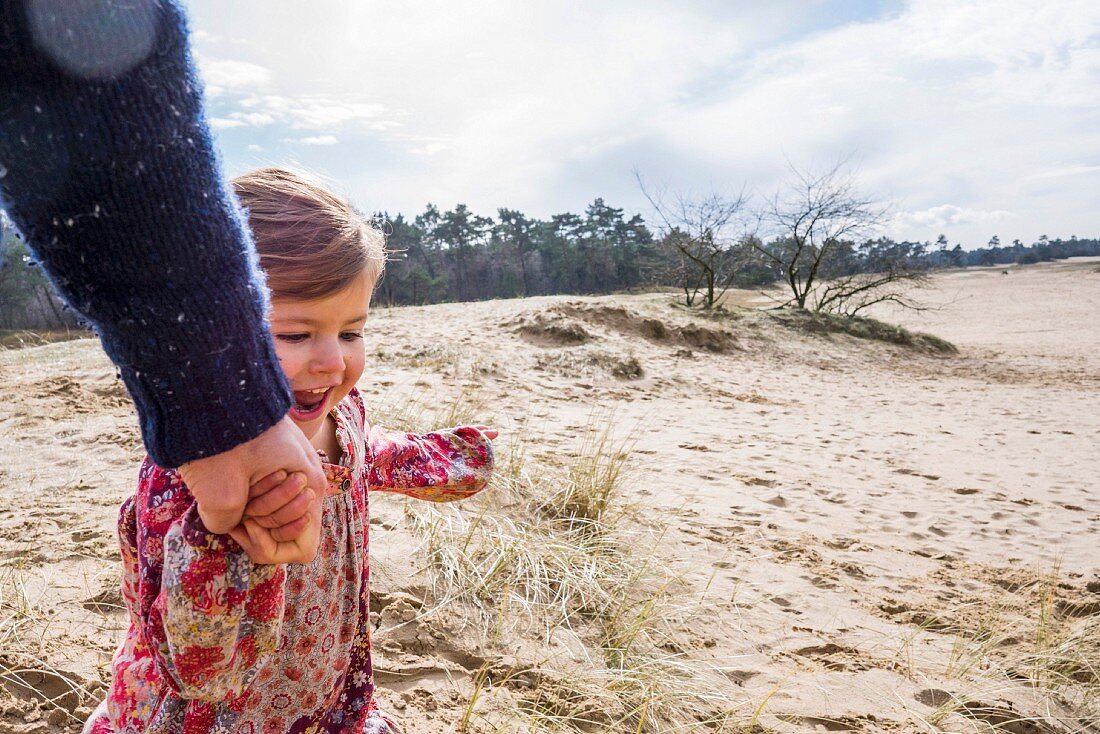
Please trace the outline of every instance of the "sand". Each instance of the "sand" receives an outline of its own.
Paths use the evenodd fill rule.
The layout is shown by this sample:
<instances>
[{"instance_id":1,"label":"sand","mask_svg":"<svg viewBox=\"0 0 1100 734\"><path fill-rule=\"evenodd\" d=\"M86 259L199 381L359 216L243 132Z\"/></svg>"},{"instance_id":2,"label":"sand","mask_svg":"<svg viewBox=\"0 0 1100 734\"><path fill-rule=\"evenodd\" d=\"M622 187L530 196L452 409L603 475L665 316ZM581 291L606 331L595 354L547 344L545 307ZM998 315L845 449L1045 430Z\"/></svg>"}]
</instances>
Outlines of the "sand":
<instances>
[{"instance_id":1,"label":"sand","mask_svg":"<svg viewBox=\"0 0 1100 734\"><path fill-rule=\"evenodd\" d=\"M480 417L501 430L500 455L519 443L546 466L575 453L592 420L612 421L614 434L632 447L621 492L639 527L660 527L648 552L675 573L680 593L705 612L679 622L677 655L719 674L721 696L738 723L720 731L925 731L1100 732L1100 542L1100 450L1100 274L1096 260L1059 263L938 273L925 299L937 309L917 314L883 309L872 316L954 342L957 355L784 326L765 313L741 308L767 305L759 293L730 293L730 310L709 318L676 306L674 293L589 297L555 297L377 310L370 315L367 370L360 387L372 402L444 413L457 399L475 403ZM141 452L132 407L96 341L82 340L0 352L0 508L0 733L73 731L103 690L126 618L120 606L114 521L119 503L132 489ZM424 545L403 497L372 497L379 696L412 731L455 732L469 705L468 731L541 730L515 710L562 667L527 662L525 680L479 681L478 672L518 657L539 661L538 650L583 648L583 637L516 631L496 640L433 597ZM604 729L634 731L635 724L604 722ZM593 663L576 652L577 668Z\"/></svg>"}]
</instances>

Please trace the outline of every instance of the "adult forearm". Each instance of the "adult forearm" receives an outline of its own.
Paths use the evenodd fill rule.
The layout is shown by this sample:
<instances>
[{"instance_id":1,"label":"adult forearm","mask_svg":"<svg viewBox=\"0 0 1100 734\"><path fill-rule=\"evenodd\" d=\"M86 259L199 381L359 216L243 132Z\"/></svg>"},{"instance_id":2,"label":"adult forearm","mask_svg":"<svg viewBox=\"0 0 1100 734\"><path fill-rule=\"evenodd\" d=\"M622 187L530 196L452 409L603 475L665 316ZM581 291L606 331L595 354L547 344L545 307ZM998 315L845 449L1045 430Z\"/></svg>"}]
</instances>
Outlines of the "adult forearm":
<instances>
[{"instance_id":1,"label":"adult forearm","mask_svg":"<svg viewBox=\"0 0 1100 734\"><path fill-rule=\"evenodd\" d=\"M116 362L138 408L145 443L155 461L168 467L227 450L260 434L286 414L290 399L264 323L266 296L243 215L222 181L188 47L184 16L175 2L120 0L27 3L0 1L0 184L4 206L61 293L95 327L109 356Z\"/></svg>"}]
</instances>

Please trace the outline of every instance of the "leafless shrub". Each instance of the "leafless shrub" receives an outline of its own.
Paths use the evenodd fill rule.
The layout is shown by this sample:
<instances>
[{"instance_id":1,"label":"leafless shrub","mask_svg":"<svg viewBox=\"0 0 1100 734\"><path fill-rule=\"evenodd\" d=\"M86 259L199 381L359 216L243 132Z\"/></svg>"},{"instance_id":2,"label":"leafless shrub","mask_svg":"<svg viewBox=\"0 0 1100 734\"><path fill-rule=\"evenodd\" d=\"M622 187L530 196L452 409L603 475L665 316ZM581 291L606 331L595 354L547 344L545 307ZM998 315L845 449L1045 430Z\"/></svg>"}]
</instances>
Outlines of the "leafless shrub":
<instances>
[{"instance_id":1,"label":"leafless shrub","mask_svg":"<svg viewBox=\"0 0 1100 734\"><path fill-rule=\"evenodd\" d=\"M852 316L879 303L893 303L907 308L922 309L921 305L912 295L913 291L927 284L928 277L923 261L914 250L924 246L869 239L885 221L889 206L861 193L855 176L843 160L820 174L792 167L792 179L784 189L774 195L760 215L761 222L772 229L773 238L766 243L759 239L752 240L754 247L782 276L790 291L790 299L782 305ZM857 247L854 243L861 240L865 243Z\"/></svg>"},{"instance_id":2,"label":"leafless shrub","mask_svg":"<svg viewBox=\"0 0 1100 734\"><path fill-rule=\"evenodd\" d=\"M701 294L703 308L712 308L732 284L737 268L738 243L747 238L744 216L746 212L746 198L743 190L734 197L715 191L700 197L680 192L669 194L665 188L654 190L646 185L640 174L635 171L635 177L642 192L654 210L658 224L656 228L661 241L673 257L676 281L684 293L686 305L692 306Z\"/></svg>"}]
</instances>

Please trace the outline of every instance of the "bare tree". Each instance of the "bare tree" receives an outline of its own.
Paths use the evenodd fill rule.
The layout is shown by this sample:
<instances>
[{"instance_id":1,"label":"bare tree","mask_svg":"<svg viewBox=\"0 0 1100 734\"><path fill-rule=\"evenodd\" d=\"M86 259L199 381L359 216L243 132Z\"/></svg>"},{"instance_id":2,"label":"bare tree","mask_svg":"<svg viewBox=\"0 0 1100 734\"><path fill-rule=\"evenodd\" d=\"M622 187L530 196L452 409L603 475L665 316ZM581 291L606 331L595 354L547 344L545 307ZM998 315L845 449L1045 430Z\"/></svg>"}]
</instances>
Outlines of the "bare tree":
<instances>
[{"instance_id":1,"label":"bare tree","mask_svg":"<svg viewBox=\"0 0 1100 734\"><path fill-rule=\"evenodd\" d=\"M653 191L647 186L639 173L635 170L635 177L642 192L652 207L657 219L656 230L661 242L670 250L676 265L674 273L685 295L685 302L690 307L701 293L704 308L712 308L729 288L736 272L736 243L743 239L745 230L743 218L746 200L743 189L735 198L713 191L699 199L683 193L668 195L665 189Z\"/></svg>"},{"instance_id":2,"label":"bare tree","mask_svg":"<svg viewBox=\"0 0 1100 734\"><path fill-rule=\"evenodd\" d=\"M685 304L689 307L694 305L702 288L703 280L698 268L685 252L686 247L681 247L675 239L684 236L680 231L674 231L666 234L658 240L661 246L670 251L671 259L671 264L666 273L678 286L683 291Z\"/></svg>"},{"instance_id":3,"label":"bare tree","mask_svg":"<svg viewBox=\"0 0 1100 734\"><path fill-rule=\"evenodd\" d=\"M929 280L926 271L892 269L881 273L864 273L834 278L824 283L817 293L815 310L852 316L856 316L865 309L880 303L893 303L908 309L918 311L926 310L926 306L913 296L913 291L928 285Z\"/></svg>"},{"instance_id":4,"label":"bare tree","mask_svg":"<svg viewBox=\"0 0 1100 734\"><path fill-rule=\"evenodd\" d=\"M922 285L927 277L917 257L880 258L864 264L855 272L845 272L841 264L853 257L853 242L867 237L885 222L888 206L860 193L854 176L843 161L818 175L792 167L792 181L771 199L760 218L771 226L773 239L766 243L757 239L755 248L780 271L790 290L791 298L783 305L854 315L876 303L890 302L909 307L919 307L908 295L914 286ZM874 272L867 272L867 263Z\"/></svg>"}]
</instances>

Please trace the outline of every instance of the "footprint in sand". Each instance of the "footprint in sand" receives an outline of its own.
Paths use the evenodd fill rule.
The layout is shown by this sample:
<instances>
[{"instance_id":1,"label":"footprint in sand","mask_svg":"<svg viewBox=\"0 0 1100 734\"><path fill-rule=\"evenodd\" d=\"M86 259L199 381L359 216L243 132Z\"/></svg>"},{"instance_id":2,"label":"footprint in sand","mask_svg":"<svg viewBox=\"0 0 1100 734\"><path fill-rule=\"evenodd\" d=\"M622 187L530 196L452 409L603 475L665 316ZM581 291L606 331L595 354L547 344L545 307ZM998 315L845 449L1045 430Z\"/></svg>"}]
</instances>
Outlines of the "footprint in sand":
<instances>
[{"instance_id":1,"label":"footprint in sand","mask_svg":"<svg viewBox=\"0 0 1100 734\"><path fill-rule=\"evenodd\" d=\"M862 653L852 648L831 643L821 645L809 646L793 651L793 655L809 659L822 664L827 670L842 671L858 671L869 670L875 666Z\"/></svg>"},{"instance_id":2,"label":"footprint in sand","mask_svg":"<svg viewBox=\"0 0 1100 734\"><path fill-rule=\"evenodd\" d=\"M105 615L110 614L120 614L126 611L118 585L105 588L98 593L84 600L81 605L86 609Z\"/></svg>"}]
</instances>

